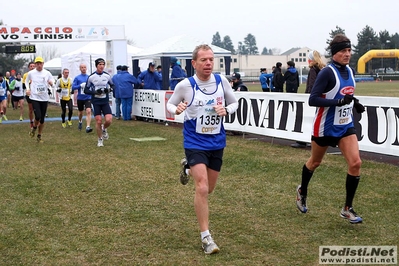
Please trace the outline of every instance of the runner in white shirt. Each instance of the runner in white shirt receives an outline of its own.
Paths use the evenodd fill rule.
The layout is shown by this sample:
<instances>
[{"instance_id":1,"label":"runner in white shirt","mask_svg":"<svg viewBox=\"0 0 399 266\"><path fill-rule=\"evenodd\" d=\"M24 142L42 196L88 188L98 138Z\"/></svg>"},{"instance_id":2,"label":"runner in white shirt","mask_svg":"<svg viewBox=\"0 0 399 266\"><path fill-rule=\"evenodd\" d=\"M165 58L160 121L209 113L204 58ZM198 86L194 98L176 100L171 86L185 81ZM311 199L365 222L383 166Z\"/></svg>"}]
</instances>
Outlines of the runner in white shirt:
<instances>
[{"instance_id":1,"label":"runner in white shirt","mask_svg":"<svg viewBox=\"0 0 399 266\"><path fill-rule=\"evenodd\" d=\"M47 110L47 107L49 99L49 95L52 92L49 90L49 86L54 87L54 79L51 73L43 68L44 64L44 61L42 57L36 57L35 61L36 68L28 73L25 83L26 89L27 87L26 93L32 101L34 112L35 118L34 125L29 133L32 138L36 135L36 129L38 128L37 140L40 144L43 142L41 138L42 133L44 126L44 121Z\"/></svg>"}]
</instances>

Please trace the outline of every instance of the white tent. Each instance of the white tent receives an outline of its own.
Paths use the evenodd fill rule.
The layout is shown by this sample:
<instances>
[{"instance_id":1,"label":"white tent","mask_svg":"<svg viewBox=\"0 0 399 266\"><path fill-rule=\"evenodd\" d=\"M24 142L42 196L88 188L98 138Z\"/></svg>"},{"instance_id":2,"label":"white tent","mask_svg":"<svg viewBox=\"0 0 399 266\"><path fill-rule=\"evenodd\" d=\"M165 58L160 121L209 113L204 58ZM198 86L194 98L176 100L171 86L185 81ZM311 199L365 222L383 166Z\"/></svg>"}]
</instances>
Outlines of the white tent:
<instances>
[{"instance_id":1,"label":"white tent","mask_svg":"<svg viewBox=\"0 0 399 266\"><path fill-rule=\"evenodd\" d=\"M49 61L46 61L45 64L45 68L56 68L61 69L61 58L59 57L55 58L54 58Z\"/></svg>"},{"instance_id":2,"label":"white tent","mask_svg":"<svg viewBox=\"0 0 399 266\"><path fill-rule=\"evenodd\" d=\"M193 50L196 46L207 43L193 37L184 35L177 36L172 37L152 46L137 53L132 56L132 59L144 59L142 58L150 59L154 59L162 57L176 57L180 59L191 59ZM209 44L213 51L215 57L231 56L231 52L227 50L211 44Z\"/></svg>"},{"instance_id":3,"label":"white tent","mask_svg":"<svg viewBox=\"0 0 399 266\"><path fill-rule=\"evenodd\" d=\"M51 72L53 76L58 76L58 74L60 74L62 70L61 62L61 58L59 57L55 58L54 58L49 61L46 61L44 64L44 68Z\"/></svg>"},{"instance_id":4,"label":"white tent","mask_svg":"<svg viewBox=\"0 0 399 266\"><path fill-rule=\"evenodd\" d=\"M91 42L84 46L72 52L65 54L61 56L61 68L68 68L70 72L70 76L72 79L76 76L80 74L79 65L84 62L87 66L87 73L89 74L95 71L95 67L94 62L97 58L101 57L105 59L106 55L106 42L100 41L94 41L96 42ZM129 45L127 45L127 52L128 56L127 61L130 68L132 67L131 57L135 54L143 49ZM114 63L117 65L120 63L116 62Z\"/></svg>"}]
</instances>

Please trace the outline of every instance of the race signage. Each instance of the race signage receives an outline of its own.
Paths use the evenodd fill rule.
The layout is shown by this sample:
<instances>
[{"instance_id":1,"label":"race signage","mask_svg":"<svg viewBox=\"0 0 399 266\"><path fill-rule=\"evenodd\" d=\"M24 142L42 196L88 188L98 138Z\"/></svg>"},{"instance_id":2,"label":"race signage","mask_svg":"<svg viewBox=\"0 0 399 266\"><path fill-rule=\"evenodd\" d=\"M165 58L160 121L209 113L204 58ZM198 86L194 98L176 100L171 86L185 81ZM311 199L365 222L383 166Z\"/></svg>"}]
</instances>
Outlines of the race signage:
<instances>
[{"instance_id":1,"label":"race signage","mask_svg":"<svg viewBox=\"0 0 399 266\"><path fill-rule=\"evenodd\" d=\"M94 41L120 40L125 39L124 25L114 26L116 25L108 26L103 25L83 26L73 25L57 26L52 25L36 26L30 26L26 25L16 26L10 26L0 25L0 43L19 42L46 42L85 41L83 42Z\"/></svg>"}]
</instances>

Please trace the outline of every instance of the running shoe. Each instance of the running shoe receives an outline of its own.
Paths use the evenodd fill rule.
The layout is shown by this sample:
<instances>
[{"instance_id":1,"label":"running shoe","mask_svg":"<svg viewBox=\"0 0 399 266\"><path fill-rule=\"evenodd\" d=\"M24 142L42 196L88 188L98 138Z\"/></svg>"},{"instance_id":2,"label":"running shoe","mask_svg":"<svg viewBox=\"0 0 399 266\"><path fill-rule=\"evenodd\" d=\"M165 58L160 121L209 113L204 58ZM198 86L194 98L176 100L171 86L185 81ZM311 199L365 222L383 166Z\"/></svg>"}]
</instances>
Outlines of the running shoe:
<instances>
[{"instance_id":1,"label":"running shoe","mask_svg":"<svg viewBox=\"0 0 399 266\"><path fill-rule=\"evenodd\" d=\"M37 142L39 143L43 143L44 142L41 137L41 136L38 135L37 138Z\"/></svg>"},{"instance_id":2,"label":"running shoe","mask_svg":"<svg viewBox=\"0 0 399 266\"><path fill-rule=\"evenodd\" d=\"M353 209L353 207L349 207L347 206L343 208L342 209L340 215L342 218L347 219L353 224L358 223L362 223L362 218L359 216L357 214Z\"/></svg>"},{"instance_id":3,"label":"running shoe","mask_svg":"<svg viewBox=\"0 0 399 266\"><path fill-rule=\"evenodd\" d=\"M202 239L202 247L204 251L204 253L208 255L213 254L219 252L219 248L218 247L212 238L211 235L209 235Z\"/></svg>"},{"instance_id":4,"label":"running shoe","mask_svg":"<svg viewBox=\"0 0 399 266\"><path fill-rule=\"evenodd\" d=\"M62 127L65 128L66 128L66 123L62 123Z\"/></svg>"},{"instance_id":5,"label":"running shoe","mask_svg":"<svg viewBox=\"0 0 399 266\"><path fill-rule=\"evenodd\" d=\"M308 211L306 203L306 199L307 197L300 194L301 186L302 185L298 185L297 189L296 190L296 203L297 207L302 213L306 213Z\"/></svg>"},{"instance_id":6,"label":"running shoe","mask_svg":"<svg viewBox=\"0 0 399 266\"><path fill-rule=\"evenodd\" d=\"M2 117L0 115L0 125L2 122Z\"/></svg>"},{"instance_id":7,"label":"running shoe","mask_svg":"<svg viewBox=\"0 0 399 266\"><path fill-rule=\"evenodd\" d=\"M104 146L103 143L103 139L98 139L98 143L97 146L99 147L103 147Z\"/></svg>"},{"instance_id":8,"label":"running shoe","mask_svg":"<svg viewBox=\"0 0 399 266\"><path fill-rule=\"evenodd\" d=\"M72 126L72 121L70 120L67 121L68 125L68 126Z\"/></svg>"},{"instance_id":9,"label":"running shoe","mask_svg":"<svg viewBox=\"0 0 399 266\"><path fill-rule=\"evenodd\" d=\"M8 121L8 119L6 115L3 115L3 119L6 121Z\"/></svg>"},{"instance_id":10,"label":"running shoe","mask_svg":"<svg viewBox=\"0 0 399 266\"><path fill-rule=\"evenodd\" d=\"M94 130L90 127L86 127L86 133L89 133L93 131Z\"/></svg>"},{"instance_id":11,"label":"running shoe","mask_svg":"<svg viewBox=\"0 0 399 266\"><path fill-rule=\"evenodd\" d=\"M185 158L184 157L181 161L180 166L181 164L181 170L179 174L180 178L180 180L181 184L186 185L188 183L189 179L189 175L186 174L186 169L189 169L189 167L187 163L187 159Z\"/></svg>"},{"instance_id":12,"label":"running shoe","mask_svg":"<svg viewBox=\"0 0 399 266\"><path fill-rule=\"evenodd\" d=\"M19 121L23 121L23 117L21 116L20 115Z\"/></svg>"},{"instance_id":13,"label":"running shoe","mask_svg":"<svg viewBox=\"0 0 399 266\"><path fill-rule=\"evenodd\" d=\"M81 130L82 128L82 122L79 122L78 125L78 130Z\"/></svg>"},{"instance_id":14,"label":"running shoe","mask_svg":"<svg viewBox=\"0 0 399 266\"><path fill-rule=\"evenodd\" d=\"M29 135L32 139L35 135L36 129L33 127L32 127L29 133Z\"/></svg>"},{"instance_id":15,"label":"running shoe","mask_svg":"<svg viewBox=\"0 0 399 266\"><path fill-rule=\"evenodd\" d=\"M102 132L102 136L104 140L108 140L109 139L109 135L107 131L107 129L104 129Z\"/></svg>"}]
</instances>

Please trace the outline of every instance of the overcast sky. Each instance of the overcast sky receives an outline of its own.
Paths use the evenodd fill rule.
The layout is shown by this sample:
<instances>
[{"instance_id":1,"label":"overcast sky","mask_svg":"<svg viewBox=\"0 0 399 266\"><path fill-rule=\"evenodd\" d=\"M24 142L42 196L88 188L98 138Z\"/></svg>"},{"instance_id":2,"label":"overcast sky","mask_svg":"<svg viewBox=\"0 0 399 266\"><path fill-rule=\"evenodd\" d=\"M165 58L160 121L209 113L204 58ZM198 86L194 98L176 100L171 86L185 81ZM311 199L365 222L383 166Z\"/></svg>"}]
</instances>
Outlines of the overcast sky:
<instances>
[{"instance_id":1,"label":"overcast sky","mask_svg":"<svg viewBox=\"0 0 399 266\"><path fill-rule=\"evenodd\" d=\"M204 0L197 1L185 0L155 0L145 1L123 0L106 1L78 0L58 1L43 0L39 1L24 1L13 8L9 7L0 11L0 18L7 26L54 25L124 25L126 37L133 40L138 47L145 48L176 35L189 35L208 43L212 43L212 36L218 31L222 38L229 35L235 47L250 33L255 36L260 54L265 46L269 49L278 48L282 52L294 47L307 47L324 52L329 34L337 25L343 29L355 45L357 41L357 34L367 25L373 28L376 33L386 30L391 34L399 31L398 22L399 0L335 0L331 1L317 0L249 0L242 1ZM58 51L63 54L81 47L83 43L74 42L66 44L58 43L48 43L58 47Z\"/></svg>"}]
</instances>

